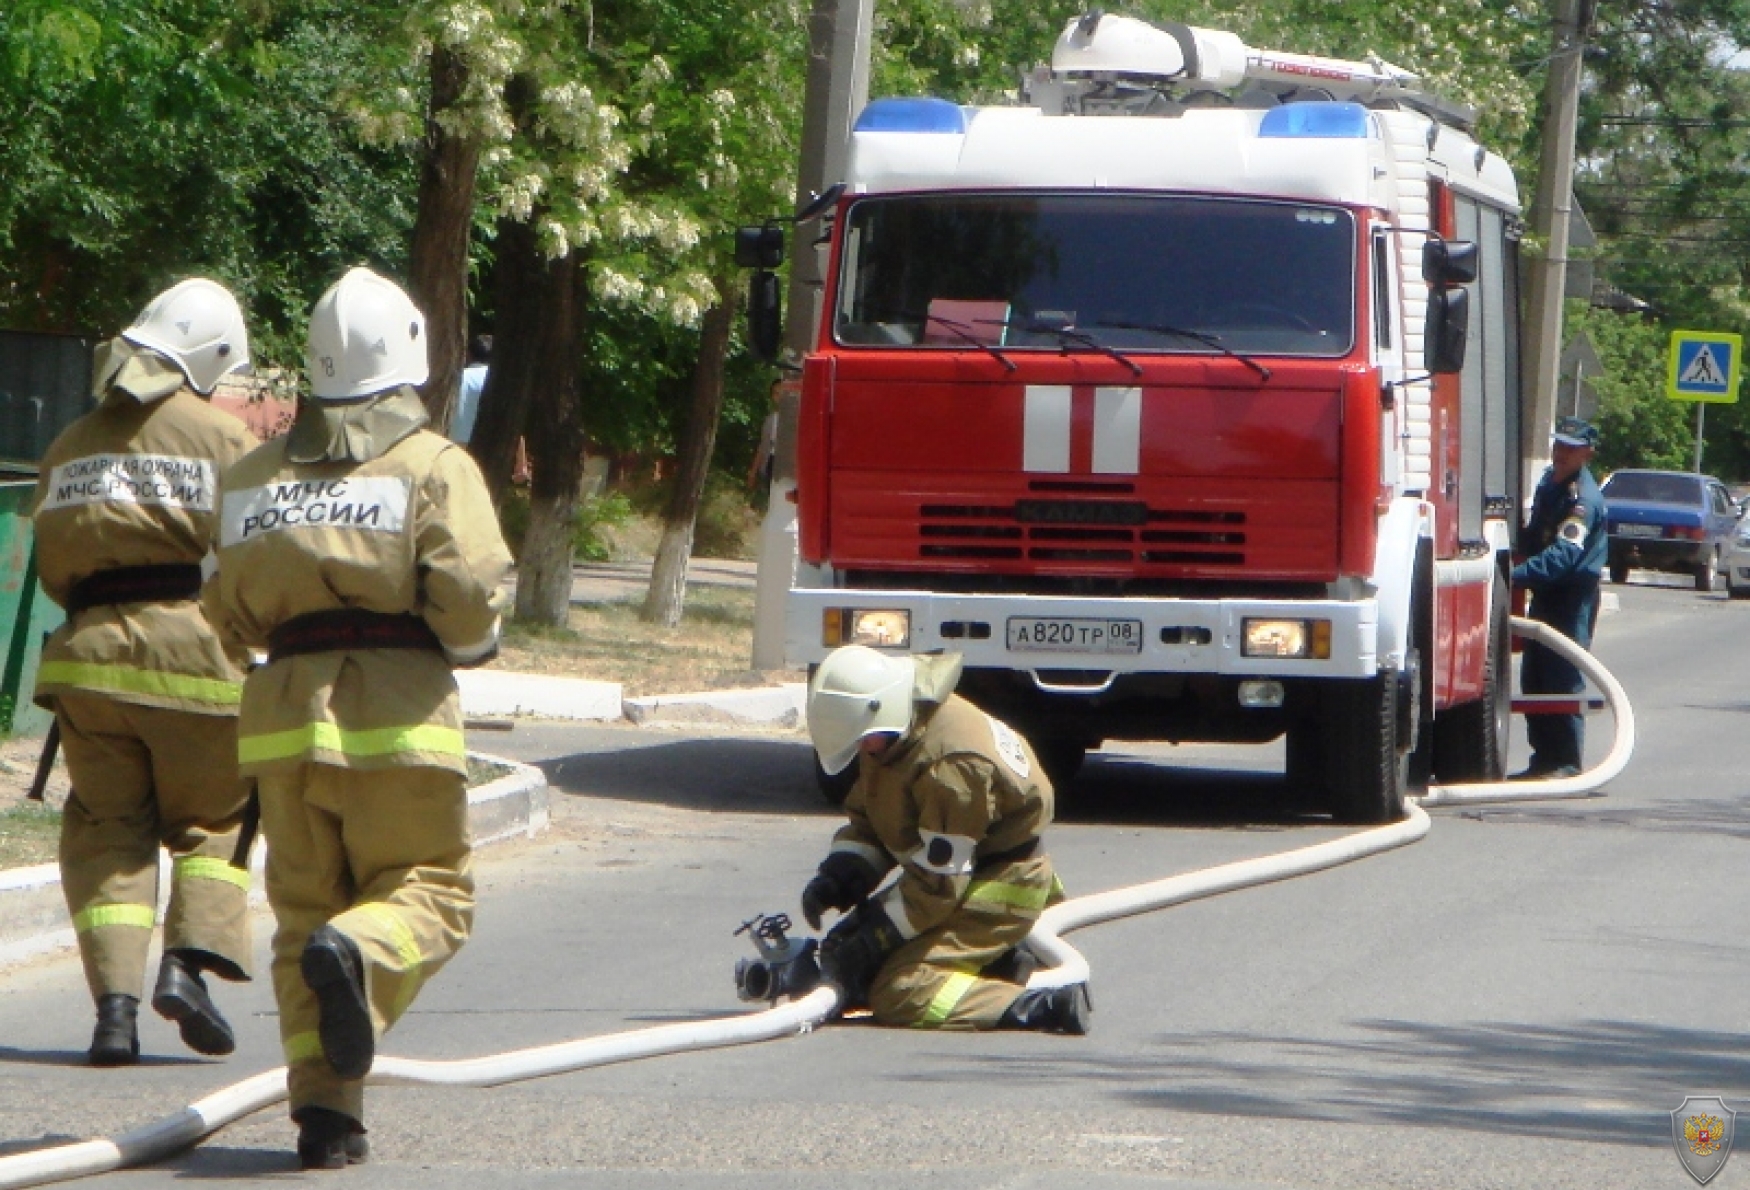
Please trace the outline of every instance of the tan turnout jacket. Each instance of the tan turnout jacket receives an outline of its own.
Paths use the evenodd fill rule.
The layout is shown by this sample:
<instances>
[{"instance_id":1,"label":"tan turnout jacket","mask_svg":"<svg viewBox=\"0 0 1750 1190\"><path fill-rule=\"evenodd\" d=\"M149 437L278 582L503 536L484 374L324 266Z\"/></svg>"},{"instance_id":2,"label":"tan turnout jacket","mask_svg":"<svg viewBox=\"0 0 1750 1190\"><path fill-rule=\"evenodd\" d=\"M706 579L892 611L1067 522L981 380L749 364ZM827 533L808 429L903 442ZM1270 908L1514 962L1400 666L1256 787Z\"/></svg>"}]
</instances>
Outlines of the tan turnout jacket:
<instances>
[{"instance_id":1,"label":"tan turnout jacket","mask_svg":"<svg viewBox=\"0 0 1750 1190\"><path fill-rule=\"evenodd\" d=\"M291 463L283 440L269 443L247 457L227 474L213 615L221 630L252 647L265 648L270 631L299 615L340 608L419 615L435 633L446 653L416 649L345 650L290 656L257 669L247 679L239 728L239 753L245 775L305 762L363 769L416 765L466 772L460 705L450 665L475 663L495 648L510 560L479 470L465 451L438 435L421 429L368 462Z\"/></svg>"},{"instance_id":2,"label":"tan turnout jacket","mask_svg":"<svg viewBox=\"0 0 1750 1190\"><path fill-rule=\"evenodd\" d=\"M124 567L203 563L218 521L220 475L257 444L242 422L185 388L145 405L122 390L111 390L99 407L63 431L43 458L33 506L39 574L49 597L64 607L75 584L96 572ZM100 693L130 703L217 715L237 714L242 677L239 654L229 655L196 600L128 603L90 608L70 618L46 643L36 685L36 701L52 709L57 691L76 690Z\"/></svg>"},{"instance_id":3,"label":"tan turnout jacket","mask_svg":"<svg viewBox=\"0 0 1750 1190\"><path fill-rule=\"evenodd\" d=\"M984 900L1043 909L1055 879L1049 862L1025 865L1009 862L1014 851L1037 843L1053 815L1053 789L1030 745L1021 735L952 692L960 676L959 656L918 656L913 722L907 733L879 758L861 755L858 779L844 803L850 821L835 834L832 850L854 854L882 877L898 864L901 876L878 897L903 936L910 939L945 922L963 903Z\"/></svg>"}]
</instances>

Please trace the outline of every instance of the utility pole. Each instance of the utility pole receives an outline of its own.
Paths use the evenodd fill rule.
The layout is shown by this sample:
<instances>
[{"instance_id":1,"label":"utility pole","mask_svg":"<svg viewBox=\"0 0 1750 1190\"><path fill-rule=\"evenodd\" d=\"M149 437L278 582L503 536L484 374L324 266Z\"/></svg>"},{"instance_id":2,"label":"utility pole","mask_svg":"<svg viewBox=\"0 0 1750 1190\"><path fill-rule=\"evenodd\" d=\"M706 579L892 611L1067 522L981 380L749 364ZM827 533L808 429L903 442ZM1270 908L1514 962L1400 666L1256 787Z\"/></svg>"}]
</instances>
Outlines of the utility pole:
<instances>
[{"instance_id":1,"label":"utility pole","mask_svg":"<svg viewBox=\"0 0 1750 1190\"><path fill-rule=\"evenodd\" d=\"M1521 443L1524 462L1523 491L1533 490L1555 420L1573 196L1575 136L1584 51L1593 18L1596 0L1558 0L1543 107L1544 131L1537 191L1531 214L1531 232L1546 245L1543 258L1533 261L1527 288L1525 415L1521 423Z\"/></svg>"},{"instance_id":2,"label":"utility pole","mask_svg":"<svg viewBox=\"0 0 1750 1190\"><path fill-rule=\"evenodd\" d=\"M873 0L814 0L809 26L809 53L798 182L797 209L847 173L850 129L867 101ZM752 665L761 671L783 667L785 601L794 573L796 549L794 493L799 392L793 384L781 389L769 505L760 536ZM786 364L796 368L808 350L820 318L824 279L824 248L815 247L820 225L797 226L790 252L791 271L782 354Z\"/></svg>"}]
</instances>

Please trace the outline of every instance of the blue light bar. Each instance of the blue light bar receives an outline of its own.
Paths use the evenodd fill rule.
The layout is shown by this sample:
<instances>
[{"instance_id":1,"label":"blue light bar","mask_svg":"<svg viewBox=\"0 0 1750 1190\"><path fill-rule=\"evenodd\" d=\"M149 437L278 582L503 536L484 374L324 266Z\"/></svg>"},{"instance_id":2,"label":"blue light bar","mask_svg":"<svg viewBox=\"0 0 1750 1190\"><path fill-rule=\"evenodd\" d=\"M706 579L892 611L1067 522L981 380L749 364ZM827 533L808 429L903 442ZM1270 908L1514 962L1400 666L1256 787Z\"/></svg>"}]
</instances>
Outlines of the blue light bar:
<instances>
[{"instance_id":1,"label":"blue light bar","mask_svg":"<svg viewBox=\"0 0 1750 1190\"><path fill-rule=\"evenodd\" d=\"M965 115L959 106L947 100L929 97L880 98L867 104L856 120L853 132L910 132L963 134L966 130Z\"/></svg>"},{"instance_id":2,"label":"blue light bar","mask_svg":"<svg viewBox=\"0 0 1750 1190\"><path fill-rule=\"evenodd\" d=\"M1367 139L1370 134L1369 111L1358 103L1330 101L1306 101L1272 108L1265 113L1259 132L1260 138L1333 139Z\"/></svg>"}]
</instances>

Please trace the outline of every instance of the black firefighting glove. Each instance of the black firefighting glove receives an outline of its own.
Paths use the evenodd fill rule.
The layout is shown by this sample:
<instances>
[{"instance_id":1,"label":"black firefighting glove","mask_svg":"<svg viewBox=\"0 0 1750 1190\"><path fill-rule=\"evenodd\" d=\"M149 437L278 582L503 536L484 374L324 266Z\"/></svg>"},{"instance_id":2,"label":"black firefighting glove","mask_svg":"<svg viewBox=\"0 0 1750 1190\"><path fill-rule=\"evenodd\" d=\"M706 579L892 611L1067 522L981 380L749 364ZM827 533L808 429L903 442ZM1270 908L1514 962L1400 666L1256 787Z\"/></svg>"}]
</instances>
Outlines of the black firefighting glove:
<instances>
[{"instance_id":1,"label":"black firefighting glove","mask_svg":"<svg viewBox=\"0 0 1750 1190\"><path fill-rule=\"evenodd\" d=\"M875 900L865 900L837 923L821 943L819 958L823 977L837 984L843 991L842 1009L866 1007L872 982L888 956L905 941L885 910Z\"/></svg>"},{"instance_id":2,"label":"black firefighting glove","mask_svg":"<svg viewBox=\"0 0 1750 1190\"><path fill-rule=\"evenodd\" d=\"M876 875L867 862L847 852L830 852L801 894L801 906L805 918L812 929L820 929L823 913L828 909L849 910L871 892L876 882Z\"/></svg>"}]
</instances>

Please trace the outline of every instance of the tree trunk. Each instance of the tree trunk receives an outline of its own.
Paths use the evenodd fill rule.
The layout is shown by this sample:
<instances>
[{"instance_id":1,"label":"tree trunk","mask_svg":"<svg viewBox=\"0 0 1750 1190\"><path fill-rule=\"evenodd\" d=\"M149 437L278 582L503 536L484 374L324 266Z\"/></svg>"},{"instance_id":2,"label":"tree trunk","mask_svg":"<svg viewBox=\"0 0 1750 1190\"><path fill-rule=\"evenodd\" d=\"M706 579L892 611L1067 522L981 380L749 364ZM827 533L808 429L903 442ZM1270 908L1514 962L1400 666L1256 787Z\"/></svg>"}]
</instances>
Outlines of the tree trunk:
<instances>
[{"instance_id":1,"label":"tree trunk","mask_svg":"<svg viewBox=\"0 0 1750 1190\"><path fill-rule=\"evenodd\" d=\"M495 238L495 326L493 362L486 375L475 426L467 448L479 464L494 502L500 504L511 484L519 441L525 432L536 389L543 379L541 324L549 294L534 230L529 224L500 219Z\"/></svg>"},{"instance_id":2,"label":"tree trunk","mask_svg":"<svg viewBox=\"0 0 1750 1190\"><path fill-rule=\"evenodd\" d=\"M654 562L651 582L640 618L669 627L678 625L683 610L688 566L698 512L701 504L723 405L723 374L735 306L731 282L721 276L715 281L719 303L704 315L699 351L692 379L692 407L682 439L673 492L665 512L663 533Z\"/></svg>"},{"instance_id":3,"label":"tree trunk","mask_svg":"<svg viewBox=\"0 0 1750 1190\"><path fill-rule=\"evenodd\" d=\"M470 76L466 64L453 52L440 46L431 50L431 92L426 121L417 214L412 238L409 266L409 293L426 317L429 377L421 392L435 430L447 432L465 358L467 332L469 251L480 144L478 135L458 135L443 128L438 116L458 103Z\"/></svg>"},{"instance_id":4,"label":"tree trunk","mask_svg":"<svg viewBox=\"0 0 1750 1190\"><path fill-rule=\"evenodd\" d=\"M575 252L556 259L544 258L530 229L523 225L508 245L502 233L497 266L502 281L508 266L512 284L519 273L531 308L523 312L521 333L531 336L514 355L523 363L518 372L526 402L527 433L531 467L530 515L519 560L515 614L518 619L561 627L568 623L574 549L572 532L583 473L585 434L577 384L579 346L586 307L583 269ZM505 249L515 246L514 257Z\"/></svg>"}]
</instances>

